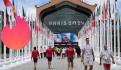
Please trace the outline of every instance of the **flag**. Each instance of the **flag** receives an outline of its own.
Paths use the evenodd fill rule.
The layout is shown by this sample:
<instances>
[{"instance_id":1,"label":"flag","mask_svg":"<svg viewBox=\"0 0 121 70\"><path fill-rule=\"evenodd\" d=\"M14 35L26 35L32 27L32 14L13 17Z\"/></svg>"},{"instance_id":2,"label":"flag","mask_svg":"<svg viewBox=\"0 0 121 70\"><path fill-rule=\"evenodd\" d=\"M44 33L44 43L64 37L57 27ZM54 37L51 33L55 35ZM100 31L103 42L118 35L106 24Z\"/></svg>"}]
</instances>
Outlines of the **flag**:
<instances>
[{"instance_id":1,"label":"flag","mask_svg":"<svg viewBox=\"0 0 121 70\"><path fill-rule=\"evenodd\" d=\"M107 0L105 7L105 11L108 12L108 4L109 0Z\"/></svg>"},{"instance_id":2,"label":"flag","mask_svg":"<svg viewBox=\"0 0 121 70\"><path fill-rule=\"evenodd\" d=\"M51 32L50 30L47 34L48 39L51 39Z\"/></svg>"},{"instance_id":3,"label":"flag","mask_svg":"<svg viewBox=\"0 0 121 70\"><path fill-rule=\"evenodd\" d=\"M5 6L12 6L12 2L11 4L10 0L3 0Z\"/></svg>"},{"instance_id":4,"label":"flag","mask_svg":"<svg viewBox=\"0 0 121 70\"><path fill-rule=\"evenodd\" d=\"M24 19L26 16L25 11L23 6L22 9L22 13Z\"/></svg>"},{"instance_id":5,"label":"flag","mask_svg":"<svg viewBox=\"0 0 121 70\"><path fill-rule=\"evenodd\" d=\"M15 5L14 0L13 0L12 4L13 2L13 8L12 9L15 20L17 15L16 14L16 9Z\"/></svg>"},{"instance_id":6,"label":"flag","mask_svg":"<svg viewBox=\"0 0 121 70\"><path fill-rule=\"evenodd\" d=\"M87 22L85 20L85 27L87 33L88 31L89 26Z\"/></svg>"},{"instance_id":7,"label":"flag","mask_svg":"<svg viewBox=\"0 0 121 70\"><path fill-rule=\"evenodd\" d=\"M28 21L26 22L30 23L30 17L28 17Z\"/></svg>"},{"instance_id":8,"label":"flag","mask_svg":"<svg viewBox=\"0 0 121 70\"><path fill-rule=\"evenodd\" d=\"M95 14L92 14L91 19L91 27L95 27Z\"/></svg>"},{"instance_id":9,"label":"flag","mask_svg":"<svg viewBox=\"0 0 121 70\"><path fill-rule=\"evenodd\" d=\"M92 23L92 27L95 27L95 20L92 20L91 25Z\"/></svg>"},{"instance_id":10,"label":"flag","mask_svg":"<svg viewBox=\"0 0 121 70\"><path fill-rule=\"evenodd\" d=\"M6 9L6 25L9 25L9 16L7 11L7 7Z\"/></svg>"},{"instance_id":11,"label":"flag","mask_svg":"<svg viewBox=\"0 0 121 70\"><path fill-rule=\"evenodd\" d=\"M119 16L118 12L115 12L115 21L117 22L119 18L118 16Z\"/></svg>"},{"instance_id":12,"label":"flag","mask_svg":"<svg viewBox=\"0 0 121 70\"><path fill-rule=\"evenodd\" d=\"M84 26L83 33L84 34L86 34L86 28Z\"/></svg>"},{"instance_id":13,"label":"flag","mask_svg":"<svg viewBox=\"0 0 121 70\"><path fill-rule=\"evenodd\" d=\"M100 5L97 9L96 16L100 16L101 12L101 7Z\"/></svg>"},{"instance_id":14,"label":"flag","mask_svg":"<svg viewBox=\"0 0 121 70\"><path fill-rule=\"evenodd\" d=\"M1 27L1 23L4 23L4 11L0 11L0 29Z\"/></svg>"},{"instance_id":15,"label":"flag","mask_svg":"<svg viewBox=\"0 0 121 70\"><path fill-rule=\"evenodd\" d=\"M114 19L114 11L115 7L114 9L115 5L114 4L112 5L111 3L110 7L111 5L110 11L111 15L110 13L111 19Z\"/></svg>"},{"instance_id":16,"label":"flag","mask_svg":"<svg viewBox=\"0 0 121 70\"><path fill-rule=\"evenodd\" d=\"M109 0L108 7L109 5L108 9L109 7L108 13L109 11L109 16L111 19L111 9L110 4L110 0Z\"/></svg>"},{"instance_id":17,"label":"flag","mask_svg":"<svg viewBox=\"0 0 121 70\"><path fill-rule=\"evenodd\" d=\"M81 32L79 32L78 35L78 39L81 38Z\"/></svg>"},{"instance_id":18,"label":"flag","mask_svg":"<svg viewBox=\"0 0 121 70\"><path fill-rule=\"evenodd\" d=\"M114 13L115 6L113 5L112 13Z\"/></svg>"},{"instance_id":19,"label":"flag","mask_svg":"<svg viewBox=\"0 0 121 70\"><path fill-rule=\"evenodd\" d=\"M36 32L37 29L37 23L35 19L34 24L34 28Z\"/></svg>"},{"instance_id":20,"label":"flag","mask_svg":"<svg viewBox=\"0 0 121 70\"><path fill-rule=\"evenodd\" d=\"M119 26L121 30L121 22L119 17Z\"/></svg>"},{"instance_id":21,"label":"flag","mask_svg":"<svg viewBox=\"0 0 121 70\"><path fill-rule=\"evenodd\" d=\"M102 8L102 20L104 21L106 19L106 15L104 14L106 14L105 7L105 2Z\"/></svg>"},{"instance_id":22,"label":"flag","mask_svg":"<svg viewBox=\"0 0 121 70\"><path fill-rule=\"evenodd\" d=\"M40 32L40 28L37 24L37 23L35 19L34 26L36 32Z\"/></svg>"}]
</instances>

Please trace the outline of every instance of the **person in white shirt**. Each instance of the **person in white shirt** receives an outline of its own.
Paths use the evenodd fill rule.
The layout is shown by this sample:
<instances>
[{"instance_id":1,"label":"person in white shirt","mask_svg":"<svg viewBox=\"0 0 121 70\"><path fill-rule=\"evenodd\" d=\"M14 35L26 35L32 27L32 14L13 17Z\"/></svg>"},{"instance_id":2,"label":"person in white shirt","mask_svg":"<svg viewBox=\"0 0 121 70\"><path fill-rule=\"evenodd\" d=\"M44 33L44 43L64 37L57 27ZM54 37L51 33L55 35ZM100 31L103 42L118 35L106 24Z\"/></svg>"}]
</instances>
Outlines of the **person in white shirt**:
<instances>
[{"instance_id":1,"label":"person in white shirt","mask_svg":"<svg viewBox=\"0 0 121 70\"><path fill-rule=\"evenodd\" d=\"M104 45L104 49L101 51L100 56L100 65L103 64L105 70L110 70L111 64L111 57L112 59L112 63L115 64L115 63L112 52L110 51L112 50L107 49L107 45Z\"/></svg>"},{"instance_id":2,"label":"person in white shirt","mask_svg":"<svg viewBox=\"0 0 121 70\"><path fill-rule=\"evenodd\" d=\"M43 57L43 52L44 54L43 49L41 45L40 50L40 55L42 59Z\"/></svg>"},{"instance_id":3,"label":"person in white shirt","mask_svg":"<svg viewBox=\"0 0 121 70\"><path fill-rule=\"evenodd\" d=\"M64 48L62 48L62 59L65 57L66 49Z\"/></svg>"},{"instance_id":4,"label":"person in white shirt","mask_svg":"<svg viewBox=\"0 0 121 70\"><path fill-rule=\"evenodd\" d=\"M82 57L81 61L82 61L85 67L85 70L87 70L87 67L89 64L90 68L89 70L92 70L93 68L93 64L95 59L94 56L94 52L92 47L89 43L89 38L86 38L86 45L83 47L82 52Z\"/></svg>"}]
</instances>

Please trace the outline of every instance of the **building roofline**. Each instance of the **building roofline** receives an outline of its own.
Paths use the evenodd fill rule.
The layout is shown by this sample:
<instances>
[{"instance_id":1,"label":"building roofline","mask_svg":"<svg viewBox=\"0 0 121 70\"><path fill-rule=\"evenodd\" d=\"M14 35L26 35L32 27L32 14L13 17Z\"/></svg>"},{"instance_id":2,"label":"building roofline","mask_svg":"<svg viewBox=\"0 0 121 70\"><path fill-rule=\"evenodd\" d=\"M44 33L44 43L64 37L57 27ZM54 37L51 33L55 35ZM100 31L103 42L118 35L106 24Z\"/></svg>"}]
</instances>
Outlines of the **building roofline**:
<instances>
[{"instance_id":1,"label":"building roofline","mask_svg":"<svg viewBox=\"0 0 121 70\"><path fill-rule=\"evenodd\" d=\"M82 2L79 0L74 1L76 0L53 0L43 5L38 7L36 5L36 10L37 16L36 14L37 18L39 18L39 14L44 10L46 10L46 9L51 7L55 5L57 5L65 1L72 2L70 3L76 4L81 7L84 7L88 9L93 13L95 12L95 9L97 5L95 4L96 5L91 5L84 2Z\"/></svg>"}]
</instances>

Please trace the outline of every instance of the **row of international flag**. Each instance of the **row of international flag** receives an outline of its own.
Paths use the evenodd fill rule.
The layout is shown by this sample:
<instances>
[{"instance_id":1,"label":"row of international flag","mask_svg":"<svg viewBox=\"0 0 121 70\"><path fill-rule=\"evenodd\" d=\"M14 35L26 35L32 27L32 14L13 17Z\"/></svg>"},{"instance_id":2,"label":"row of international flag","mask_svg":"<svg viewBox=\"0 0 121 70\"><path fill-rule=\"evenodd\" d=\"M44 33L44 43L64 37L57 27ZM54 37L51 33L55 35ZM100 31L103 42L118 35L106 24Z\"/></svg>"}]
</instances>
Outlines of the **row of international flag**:
<instances>
[{"instance_id":1,"label":"row of international flag","mask_svg":"<svg viewBox=\"0 0 121 70\"><path fill-rule=\"evenodd\" d=\"M116 8L116 4L117 0L115 0L113 1L115 2L111 4L111 3L113 0L102 0L104 1L102 5L100 4L98 4L96 8L95 13L91 14L90 19L86 19L88 20L84 23L84 27L78 34L79 39L82 35L83 35L87 33L88 33L89 30L94 30L94 28L99 28L99 24L100 22L103 23L108 23L104 21L111 20L109 21L114 20L120 21L120 18L119 20L115 18L114 18L114 14L116 14L115 10ZM116 18L117 16L118 15L115 16Z\"/></svg>"},{"instance_id":2,"label":"row of international flag","mask_svg":"<svg viewBox=\"0 0 121 70\"><path fill-rule=\"evenodd\" d=\"M33 35L37 37L36 38L38 39L36 39L38 42L39 35L38 37L39 33L44 33L44 36L48 36L47 37L47 39L51 40L53 36L53 33L45 27L42 28L41 24L40 26L39 23L36 18L33 20L33 16L32 15L27 18L26 13L26 12L23 6L22 7L22 14L23 20L24 20L29 23L30 23L31 31L32 29L37 33ZM11 8L10 13L14 14L11 16L14 16L15 22L17 19L17 15L18 17L20 13L18 12L17 11L17 5L16 7L15 2L16 1L12 0L12 2L9 0L3 0L4 4L6 8L6 14L5 12L6 15L6 21L9 21L7 19L9 19L9 15L11 17L7 12L7 7ZM42 38L45 42L46 44L46 39L45 41L46 38L44 39ZM7 22L8 24L10 23L8 22ZM11 19L11 18L10 17L10 19ZM5 22L5 21L4 20L4 22ZM37 35L38 36L36 36L36 35Z\"/></svg>"},{"instance_id":3,"label":"row of international flag","mask_svg":"<svg viewBox=\"0 0 121 70\"><path fill-rule=\"evenodd\" d=\"M17 8L15 4L15 2L16 1L12 0L12 2L9 0L3 0L4 4L6 8L6 14L5 12L6 16L7 21L6 19L7 22L9 18L9 15L11 20L11 15L8 14L7 6L8 7L10 8L10 13L12 13L16 22L17 18L18 15L17 12ZM33 22L33 20L29 20L33 18L32 17L31 15L31 18L29 16L28 19L28 24L30 22L34 24L31 26L36 32L40 32L40 28L36 18ZM26 20L26 12L23 6L22 7L22 15L24 20Z\"/></svg>"},{"instance_id":4,"label":"row of international flag","mask_svg":"<svg viewBox=\"0 0 121 70\"><path fill-rule=\"evenodd\" d=\"M104 0L103 4L101 5L102 4L98 5L97 5L95 13L94 13L89 17L91 18L84 22L84 24L83 33L80 34L79 32L79 36L83 34L85 34L90 30L91 30L96 27L98 27L99 23L99 19L102 23L103 22L110 19L112 20L112 18L114 15L112 14L116 13L114 11L115 6L116 8L116 4L117 0L115 0L114 5L113 3L113 7L110 3L111 3L111 0ZM12 0L12 4L10 0L3 0L6 7L12 7L11 13L12 11L15 19L16 19L17 13L16 7L14 1L15 0ZM34 24L33 28L34 27L36 32L39 32L40 30L40 28L37 23L36 19L35 19ZM24 18L26 17L26 13L25 12L24 7L22 7L22 14ZM28 21L30 21L29 19Z\"/></svg>"}]
</instances>

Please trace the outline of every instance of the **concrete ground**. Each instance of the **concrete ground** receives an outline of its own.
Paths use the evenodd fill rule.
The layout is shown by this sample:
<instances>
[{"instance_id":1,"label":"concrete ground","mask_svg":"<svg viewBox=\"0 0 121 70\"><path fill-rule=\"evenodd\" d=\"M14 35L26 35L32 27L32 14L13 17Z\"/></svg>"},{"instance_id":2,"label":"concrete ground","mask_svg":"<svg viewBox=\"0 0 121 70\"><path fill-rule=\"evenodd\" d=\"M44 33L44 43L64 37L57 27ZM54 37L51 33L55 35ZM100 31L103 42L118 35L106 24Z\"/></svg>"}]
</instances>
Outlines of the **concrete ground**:
<instances>
[{"instance_id":1,"label":"concrete ground","mask_svg":"<svg viewBox=\"0 0 121 70\"><path fill-rule=\"evenodd\" d=\"M65 58L66 59L61 59L53 58L52 65L52 69L50 70L68 70L67 65L67 59ZM33 70L33 63L31 60L30 62L17 66L10 69L7 70ZM37 67L37 70L48 70L47 61L45 58L44 59L40 59ZM72 70L84 70L84 68L83 64L82 64L80 59L79 58L75 58L74 61L74 69ZM99 64L100 63L95 62L94 65L94 66L93 70L104 70L102 65L101 67ZM112 66L111 70L121 70L121 68L118 69L117 67L113 66ZM120 65L120 67L121 67L121 66Z\"/></svg>"}]
</instances>

